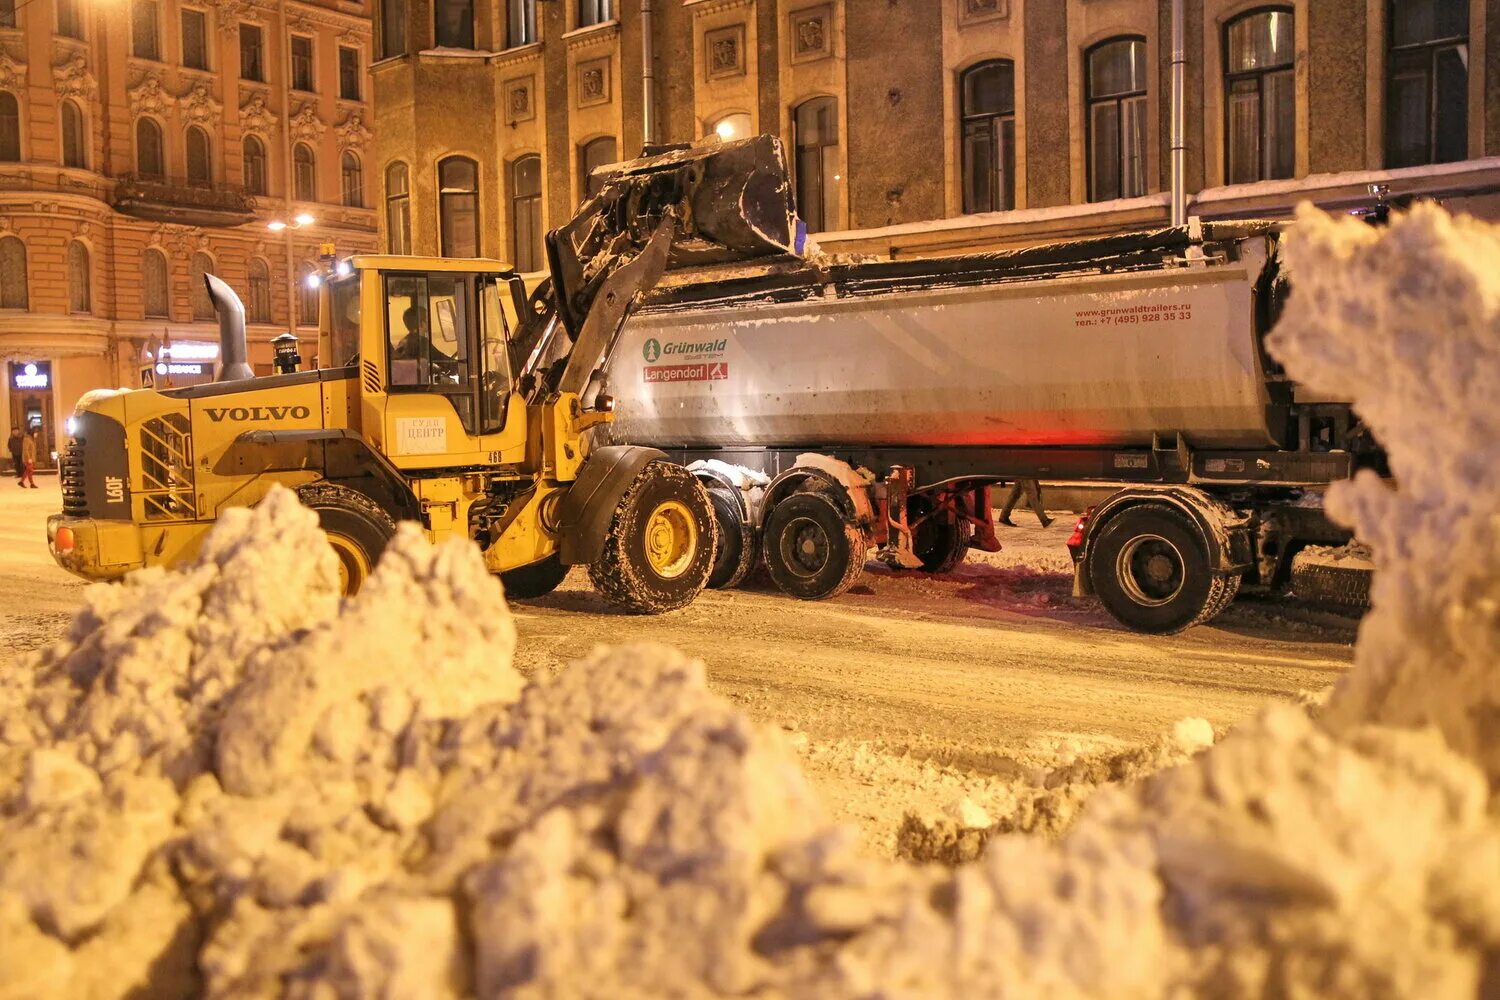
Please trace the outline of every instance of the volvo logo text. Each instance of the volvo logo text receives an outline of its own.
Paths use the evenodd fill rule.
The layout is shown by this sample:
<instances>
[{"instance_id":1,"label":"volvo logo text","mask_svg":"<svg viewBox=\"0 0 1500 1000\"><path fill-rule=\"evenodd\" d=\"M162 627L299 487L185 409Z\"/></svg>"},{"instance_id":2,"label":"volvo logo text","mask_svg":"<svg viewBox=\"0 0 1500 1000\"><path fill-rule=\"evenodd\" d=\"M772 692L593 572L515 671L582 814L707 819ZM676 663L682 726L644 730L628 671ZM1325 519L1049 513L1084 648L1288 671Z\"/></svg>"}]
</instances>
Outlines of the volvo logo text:
<instances>
[{"instance_id":1,"label":"volvo logo text","mask_svg":"<svg viewBox=\"0 0 1500 1000\"><path fill-rule=\"evenodd\" d=\"M310 418L311 412L310 407L299 405L297 406L266 406L219 408L205 407L205 412L212 421L221 422L227 419L232 422L248 422L293 419L298 420Z\"/></svg>"}]
</instances>

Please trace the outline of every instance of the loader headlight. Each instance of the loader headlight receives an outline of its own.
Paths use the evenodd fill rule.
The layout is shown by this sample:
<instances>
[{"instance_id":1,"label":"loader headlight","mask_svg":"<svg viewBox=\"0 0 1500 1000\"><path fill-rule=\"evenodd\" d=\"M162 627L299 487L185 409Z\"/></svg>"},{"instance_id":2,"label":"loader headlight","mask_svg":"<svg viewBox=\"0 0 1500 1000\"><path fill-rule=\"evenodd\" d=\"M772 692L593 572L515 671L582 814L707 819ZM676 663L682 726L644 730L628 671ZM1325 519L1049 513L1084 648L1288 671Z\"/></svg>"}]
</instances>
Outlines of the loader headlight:
<instances>
[{"instance_id":1,"label":"loader headlight","mask_svg":"<svg viewBox=\"0 0 1500 1000\"><path fill-rule=\"evenodd\" d=\"M308 288L315 289L319 288L322 283L322 279L320 275L316 273L311 273L307 275L306 282Z\"/></svg>"},{"instance_id":2,"label":"loader headlight","mask_svg":"<svg viewBox=\"0 0 1500 1000\"><path fill-rule=\"evenodd\" d=\"M70 437L75 437L77 434L79 423L77 416L69 416L65 423L66 434Z\"/></svg>"}]
</instances>

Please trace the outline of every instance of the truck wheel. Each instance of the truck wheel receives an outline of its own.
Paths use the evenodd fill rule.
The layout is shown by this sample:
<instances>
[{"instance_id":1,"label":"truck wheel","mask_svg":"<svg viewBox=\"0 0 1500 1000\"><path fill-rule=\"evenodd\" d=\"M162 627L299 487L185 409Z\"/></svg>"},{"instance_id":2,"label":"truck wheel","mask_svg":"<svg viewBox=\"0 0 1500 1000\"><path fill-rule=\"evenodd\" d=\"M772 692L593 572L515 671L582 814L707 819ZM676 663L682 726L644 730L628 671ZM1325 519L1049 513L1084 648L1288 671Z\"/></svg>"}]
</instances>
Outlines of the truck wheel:
<instances>
[{"instance_id":1,"label":"truck wheel","mask_svg":"<svg viewBox=\"0 0 1500 1000\"><path fill-rule=\"evenodd\" d=\"M1351 609L1367 609L1370 605L1370 590L1373 578L1373 570L1367 567L1348 567L1311 563L1293 557L1291 577L1292 592L1299 600Z\"/></svg>"},{"instance_id":2,"label":"truck wheel","mask_svg":"<svg viewBox=\"0 0 1500 1000\"><path fill-rule=\"evenodd\" d=\"M714 589L728 589L740 585L754 564L757 551L756 536L754 527L742 521L739 505L724 487L709 486L707 490L713 508L718 530L713 566L707 586Z\"/></svg>"},{"instance_id":3,"label":"truck wheel","mask_svg":"<svg viewBox=\"0 0 1500 1000\"><path fill-rule=\"evenodd\" d=\"M766 566L774 583L781 591L803 600L819 600L843 594L858 579L865 561L866 544L862 532L831 497L818 491L791 494L776 505L769 515L763 536Z\"/></svg>"},{"instance_id":4,"label":"truck wheel","mask_svg":"<svg viewBox=\"0 0 1500 1000\"><path fill-rule=\"evenodd\" d=\"M1109 521L1090 547L1088 571L1093 588L1110 614L1120 623L1136 631L1160 634L1178 632L1221 611L1238 585L1238 578L1215 577L1210 568L1205 543L1197 526L1175 510L1162 504L1144 504L1127 509Z\"/></svg>"},{"instance_id":5,"label":"truck wheel","mask_svg":"<svg viewBox=\"0 0 1500 1000\"><path fill-rule=\"evenodd\" d=\"M369 576L395 531L395 523L389 513L373 500L358 491L332 483L322 482L302 486L297 492L300 503L318 513L320 525L338 558L341 588L345 597L357 593Z\"/></svg>"},{"instance_id":6,"label":"truck wheel","mask_svg":"<svg viewBox=\"0 0 1500 1000\"><path fill-rule=\"evenodd\" d=\"M562 564L556 553L541 561L501 573L501 578L507 599L518 600L536 599L551 594L563 581L571 568Z\"/></svg>"},{"instance_id":7,"label":"truck wheel","mask_svg":"<svg viewBox=\"0 0 1500 1000\"><path fill-rule=\"evenodd\" d=\"M678 465L654 460L641 470L617 504L602 554L588 569L596 590L617 607L635 613L657 613L682 608L691 602L705 586L713 566L717 529L713 508L706 492L693 475Z\"/></svg>"},{"instance_id":8,"label":"truck wheel","mask_svg":"<svg viewBox=\"0 0 1500 1000\"><path fill-rule=\"evenodd\" d=\"M929 517L914 531L913 552L922 562L924 572L939 574L951 572L964 560L972 533L972 526L968 521L949 517ZM924 497L917 497L908 503L908 518L914 520L927 515L933 508L931 501Z\"/></svg>"}]
</instances>

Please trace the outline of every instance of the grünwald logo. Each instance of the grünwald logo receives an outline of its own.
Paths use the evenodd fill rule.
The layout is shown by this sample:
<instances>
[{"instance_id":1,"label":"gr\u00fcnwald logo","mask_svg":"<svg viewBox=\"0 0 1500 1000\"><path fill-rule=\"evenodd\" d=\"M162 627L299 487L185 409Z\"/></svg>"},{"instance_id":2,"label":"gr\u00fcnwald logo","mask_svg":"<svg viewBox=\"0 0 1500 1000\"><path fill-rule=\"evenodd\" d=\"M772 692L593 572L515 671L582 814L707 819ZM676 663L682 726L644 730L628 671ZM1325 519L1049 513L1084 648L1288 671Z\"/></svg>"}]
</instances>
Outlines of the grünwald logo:
<instances>
[{"instance_id":1,"label":"gr\u00fcnwald logo","mask_svg":"<svg viewBox=\"0 0 1500 1000\"><path fill-rule=\"evenodd\" d=\"M661 357L661 343L655 338L650 338L645 343L643 349L643 354L644 358L647 363L654 363Z\"/></svg>"}]
</instances>

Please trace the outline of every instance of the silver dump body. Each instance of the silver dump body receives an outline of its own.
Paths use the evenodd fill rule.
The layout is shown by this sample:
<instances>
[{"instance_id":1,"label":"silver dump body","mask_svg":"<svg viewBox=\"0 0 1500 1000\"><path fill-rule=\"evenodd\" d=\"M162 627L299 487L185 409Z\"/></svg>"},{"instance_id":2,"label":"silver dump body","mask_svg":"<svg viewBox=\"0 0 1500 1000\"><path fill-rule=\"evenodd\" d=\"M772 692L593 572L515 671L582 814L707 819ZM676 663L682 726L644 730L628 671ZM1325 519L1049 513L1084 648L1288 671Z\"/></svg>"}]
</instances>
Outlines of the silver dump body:
<instances>
[{"instance_id":1,"label":"silver dump body","mask_svg":"<svg viewBox=\"0 0 1500 1000\"><path fill-rule=\"evenodd\" d=\"M1184 435L1196 448L1277 448L1269 383L1277 379L1260 346L1277 285L1277 228L1265 223L1235 223L1156 231L994 254L924 260L846 262L789 258L670 274L627 324L610 363L606 389L616 400L615 440L683 448L889 446L1150 446L1154 436Z\"/></svg>"}]
</instances>

